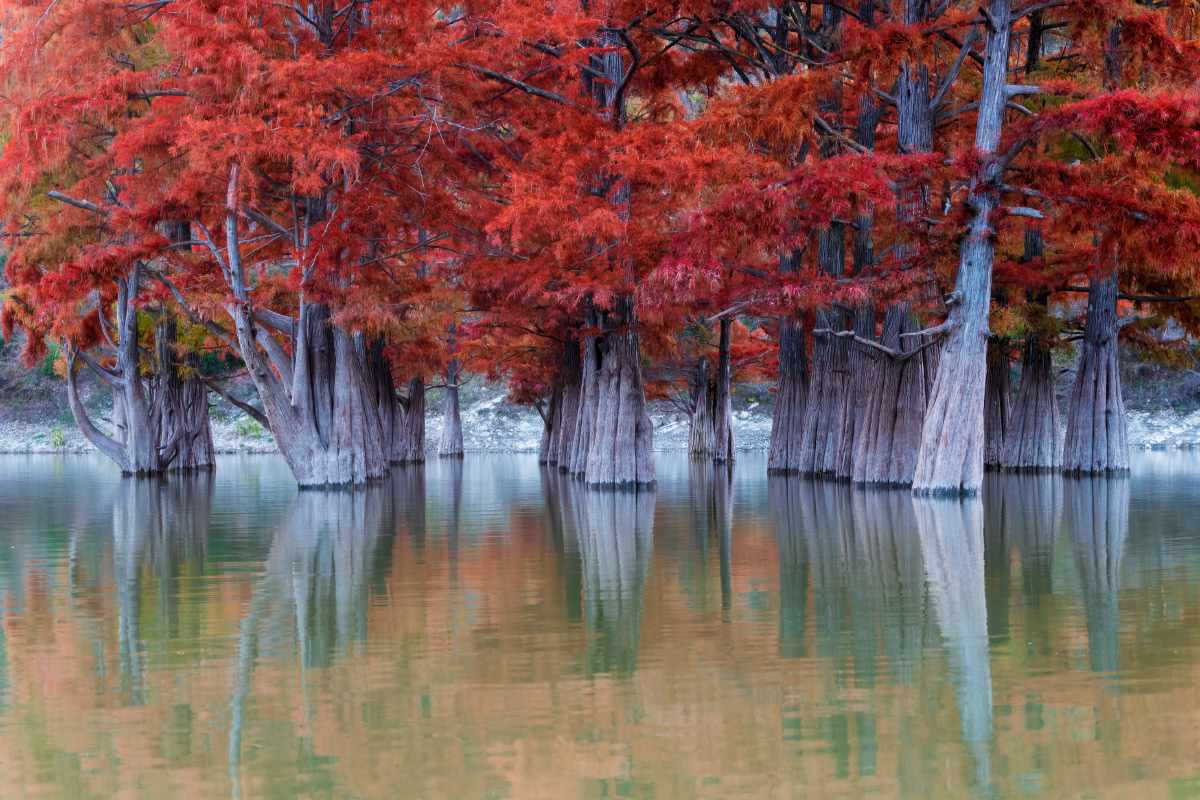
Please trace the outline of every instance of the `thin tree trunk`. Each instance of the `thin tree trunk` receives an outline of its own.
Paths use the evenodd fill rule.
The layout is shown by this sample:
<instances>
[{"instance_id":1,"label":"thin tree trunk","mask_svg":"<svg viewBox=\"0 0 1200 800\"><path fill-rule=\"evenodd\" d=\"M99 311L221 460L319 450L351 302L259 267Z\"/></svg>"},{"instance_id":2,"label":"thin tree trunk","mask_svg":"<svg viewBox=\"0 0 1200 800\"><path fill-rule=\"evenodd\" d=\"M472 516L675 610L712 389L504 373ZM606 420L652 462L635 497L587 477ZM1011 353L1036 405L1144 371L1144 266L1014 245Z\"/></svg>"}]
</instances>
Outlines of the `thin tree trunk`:
<instances>
[{"instance_id":1,"label":"thin tree trunk","mask_svg":"<svg viewBox=\"0 0 1200 800\"><path fill-rule=\"evenodd\" d=\"M972 178L967 201L972 214L968 232L960 247L960 267L939 360L938 371L926 415L919 458L914 480L914 492L922 494L977 493L983 484L983 401L986 377L986 354L995 232L990 226L990 216L999 206L1003 165L995 155L1001 136L1007 100L1007 72L1009 45L1011 37L1010 0L989 0L989 16L1000 28L989 30L985 51L982 88L977 123L975 148L983 158L978 173Z\"/></svg>"},{"instance_id":2,"label":"thin tree trunk","mask_svg":"<svg viewBox=\"0 0 1200 800\"><path fill-rule=\"evenodd\" d=\"M713 416L713 458L716 463L730 463L734 457L734 438L732 422L731 369L730 360L732 319L723 316L720 321L718 364L714 387L712 408Z\"/></svg>"},{"instance_id":3,"label":"thin tree trunk","mask_svg":"<svg viewBox=\"0 0 1200 800\"><path fill-rule=\"evenodd\" d=\"M984 438L985 442L984 461L985 468L997 468L1001 466L1004 447L1008 435L1011 412L1011 381L1008 357L1002 346L989 346L987 375L985 381L985 410L984 415L985 427Z\"/></svg>"},{"instance_id":4,"label":"thin tree trunk","mask_svg":"<svg viewBox=\"0 0 1200 800\"><path fill-rule=\"evenodd\" d=\"M440 457L463 457L463 439L458 382L460 373L460 366L457 358L450 360L445 373L446 397L443 415L443 426L438 452Z\"/></svg>"},{"instance_id":5,"label":"thin tree trunk","mask_svg":"<svg viewBox=\"0 0 1200 800\"><path fill-rule=\"evenodd\" d=\"M561 400L563 376L560 368L556 372L550 395L545 412L542 414L544 424L539 446L538 464L549 464L556 440L555 435L561 423Z\"/></svg>"},{"instance_id":6,"label":"thin tree trunk","mask_svg":"<svg viewBox=\"0 0 1200 800\"><path fill-rule=\"evenodd\" d=\"M602 336L599 342L600 363L597 375L597 399L595 420L588 452L585 479L589 487L627 489L654 487L656 481L653 459L653 429L646 407L637 334L633 329L636 322L632 296L620 298L610 318L614 329Z\"/></svg>"},{"instance_id":7,"label":"thin tree trunk","mask_svg":"<svg viewBox=\"0 0 1200 800\"><path fill-rule=\"evenodd\" d=\"M1087 317L1067 422L1063 459L1064 472L1079 474L1120 474L1128 472L1130 462L1127 435L1127 421L1120 384L1117 341L1119 326L1117 303L1118 297L1118 276L1114 268L1110 275L1093 278L1090 285Z\"/></svg>"}]
</instances>

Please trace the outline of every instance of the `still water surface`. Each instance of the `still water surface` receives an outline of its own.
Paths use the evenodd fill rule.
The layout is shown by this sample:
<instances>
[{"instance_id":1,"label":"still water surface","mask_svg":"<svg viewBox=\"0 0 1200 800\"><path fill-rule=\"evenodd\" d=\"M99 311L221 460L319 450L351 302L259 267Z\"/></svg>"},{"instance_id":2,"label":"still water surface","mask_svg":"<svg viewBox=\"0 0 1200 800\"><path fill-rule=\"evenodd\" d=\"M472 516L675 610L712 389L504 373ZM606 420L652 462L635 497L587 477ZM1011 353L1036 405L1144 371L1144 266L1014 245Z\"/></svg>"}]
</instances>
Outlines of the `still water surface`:
<instances>
[{"instance_id":1,"label":"still water surface","mask_svg":"<svg viewBox=\"0 0 1200 800\"><path fill-rule=\"evenodd\" d=\"M729 472L662 455L656 494L588 493L525 457L475 457L397 471L386 484L353 493L297 492L282 461L268 457L223 458L214 475L158 482L123 479L101 458L0 456L0 797L84 797L721 798L862 797L1179 797L1200 793L1200 456L1152 452L1136 457L1132 479L1104 480L991 476L982 501L935 501L795 479L767 479L762 457L746 456Z\"/></svg>"}]
</instances>

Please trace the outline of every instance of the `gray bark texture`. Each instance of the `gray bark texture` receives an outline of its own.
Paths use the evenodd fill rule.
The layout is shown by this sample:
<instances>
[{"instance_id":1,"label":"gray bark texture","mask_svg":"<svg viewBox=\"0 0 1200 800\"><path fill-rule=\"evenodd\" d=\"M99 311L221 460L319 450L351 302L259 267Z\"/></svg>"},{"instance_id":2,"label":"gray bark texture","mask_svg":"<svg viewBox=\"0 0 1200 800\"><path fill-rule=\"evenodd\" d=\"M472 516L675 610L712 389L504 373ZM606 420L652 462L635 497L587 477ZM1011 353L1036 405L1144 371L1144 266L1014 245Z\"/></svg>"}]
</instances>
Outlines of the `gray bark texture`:
<instances>
[{"instance_id":1,"label":"gray bark texture","mask_svg":"<svg viewBox=\"0 0 1200 800\"><path fill-rule=\"evenodd\" d=\"M274 324L290 333L290 355L263 322L269 316L255 311L250 298L249 285L241 254L237 203L238 169L234 167L230 175L226 222L226 246L224 258L217 254L225 281L233 297L225 306L234 321L235 335L222 334L244 361L263 404L263 408L280 451L301 487L323 487L360 484L383 477L388 472L388 456L375 376L369 375L360 337L331 321L329 307L300 299L298 318L283 317ZM322 203L313 201L306 208L306 225L324 216Z\"/></svg>"},{"instance_id":2,"label":"gray bark texture","mask_svg":"<svg viewBox=\"0 0 1200 800\"><path fill-rule=\"evenodd\" d=\"M799 472L800 467L800 448L805 412L808 402L809 377L803 315L786 315L778 319L778 335L779 339L777 393L769 445L768 472L782 474ZM793 271L791 255L781 257L781 274L787 274Z\"/></svg>"},{"instance_id":3,"label":"gray bark texture","mask_svg":"<svg viewBox=\"0 0 1200 800\"><path fill-rule=\"evenodd\" d=\"M975 147L983 159L978 173L971 179L967 202L972 213L967 234L960 246L960 263L954 296L939 357L938 371L926 413L921 446L913 488L918 494L973 494L981 490L983 474L983 402L986 378L986 353L995 232L990 226L990 216L1000 205L999 191L1004 165L995 155L1000 141L1007 100L1008 53L1011 37L1010 0L989 0L989 15L999 26L989 30L985 50L982 88L977 122Z\"/></svg>"},{"instance_id":4,"label":"gray bark texture","mask_svg":"<svg viewBox=\"0 0 1200 800\"><path fill-rule=\"evenodd\" d=\"M1062 467L1062 449L1059 442L1060 417L1054 383L1050 350L1035 337L1030 337L1026 345L1019 389L1014 403L1000 464L1006 470L1036 472L1057 470Z\"/></svg>"},{"instance_id":5,"label":"gray bark texture","mask_svg":"<svg viewBox=\"0 0 1200 800\"><path fill-rule=\"evenodd\" d=\"M853 479L855 463L864 434L868 408L866 400L870 395L873 381L874 356L859 346L849 346L847 354L847 395L842 407L839 448L835 464L834 475L839 479ZM866 302L855 306L851 316L851 328L857 337L873 341L875 337L875 310L872 303Z\"/></svg>"},{"instance_id":6,"label":"gray bark texture","mask_svg":"<svg viewBox=\"0 0 1200 800\"><path fill-rule=\"evenodd\" d=\"M1005 443L1009 432L1012 399L1010 370L1008 357L1002 346L989 346L987 355L988 365L985 383L984 434L984 468L997 468L1001 466Z\"/></svg>"},{"instance_id":7,"label":"gray bark texture","mask_svg":"<svg viewBox=\"0 0 1200 800\"><path fill-rule=\"evenodd\" d=\"M693 393L693 409L689 447L690 455L711 457L715 463L724 463L732 461L734 456L734 441L732 425L731 370L730 361L731 331L732 319L722 318L720 322L717 371L711 384L708 377L707 361L702 358L699 363Z\"/></svg>"},{"instance_id":8,"label":"gray bark texture","mask_svg":"<svg viewBox=\"0 0 1200 800\"><path fill-rule=\"evenodd\" d=\"M573 448L573 440L578 431L578 419L580 411L583 388L583 367L580 354L580 343L570 338L565 342L558 378L560 394L556 411L557 419L554 427L551 431L551 439L547 456L547 463L557 464L560 470L569 472L569 462Z\"/></svg>"},{"instance_id":9,"label":"gray bark texture","mask_svg":"<svg viewBox=\"0 0 1200 800\"><path fill-rule=\"evenodd\" d=\"M173 446L176 454L168 469L181 471L214 468L215 454L209 418L208 389L199 376L199 358L194 354L179 355L176 351L177 327L174 317L163 317L156 326L156 338L158 363L152 392L154 413L159 434L160 452L169 452Z\"/></svg>"},{"instance_id":10,"label":"gray bark texture","mask_svg":"<svg viewBox=\"0 0 1200 800\"><path fill-rule=\"evenodd\" d=\"M68 400L77 425L86 438L127 475L148 475L161 473L169 468L190 469L211 466L213 458L206 393L198 381L183 382L172 368L168 377L159 369L148 381L143 381L138 329L138 302L142 278L142 265L136 261L118 281L115 338L111 343L116 352L115 368L105 367L72 346L68 346ZM80 360L102 381L112 388L114 401L114 435L109 437L98 428L85 409L79 395L75 370L76 360ZM178 458L181 453L186 457L181 463Z\"/></svg>"},{"instance_id":11,"label":"gray bark texture","mask_svg":"<svg viewBox=\"0 0 1200 800\"><path fill-rule=\"evenodd\" d=\"M1077 371L1068 414L1063 456L1063 471L1079 474L1119 474L1128 472L1130 462L1127 435L1127 418L1123 403L1119 373L1117 339L1119 331L1117 274L1114 270L1111 274L1091 280L1084 336L1080 347Z\"/></svg>"},{"instance_id":12,"label":"gray bark texture","mask_svg":"<svg viewBox=\"0 0 1200 800\"><path fill-rule=\"evenodd\" d=\"M915 472L926 406L927 390L935 369L932 348L921 349L919 338L901 336L920 329L915 314L906 303L890 303L885 316L880 343L897 353L896 358L880 351L869 368L870 389L864 398L865 410L852 476L854 483L879 486L910 486Z\"/></svg>"},{"instance_id":13,"label":"gray bark texture","mask_svg":"<svg viewBox=\"0 0 1200 800\"><path fill-rule=\"evenodd\" d=\"M608 315L611 329L601 337L598 344L599 364L596 375L597 398L585 470L585 482L592 488L632 489L653 487L656 483L653 455L653 428L647 411L643 384L638 337L634 329L636 323L632 296L619 299L616 308Z\"/></svg>"},{"instance_id":14,"label":"gray bark texture","mask_svg":"<svg viewBox=\"0 0 1200 800\"><path fill-rule=\"evenodd\" d=\"M588 454L594 429L599 399L599 386L598 382L600 361L599 338L595 332L599 325L598 314L590 298L585 306L585 326L592 333L582 339L582 369L579 407L576 418L575 432L571 438L569 464L566 470L574 476L582 478L586 470ZM561 461L560 469L564 468Z\"/></svg>"},{"instance_id":15,"label":"gray bark texture","mask_svg":"<svg viewBox=\"0 0 1200 800\"><path fill-rule=\"evenodd\" d=\"M451 359L445 373L446 395L443 416L443 427L438 449L439 457L463 457L463 440L459 390L460 365L457 359Z\"/></svg>"}]
</instances>

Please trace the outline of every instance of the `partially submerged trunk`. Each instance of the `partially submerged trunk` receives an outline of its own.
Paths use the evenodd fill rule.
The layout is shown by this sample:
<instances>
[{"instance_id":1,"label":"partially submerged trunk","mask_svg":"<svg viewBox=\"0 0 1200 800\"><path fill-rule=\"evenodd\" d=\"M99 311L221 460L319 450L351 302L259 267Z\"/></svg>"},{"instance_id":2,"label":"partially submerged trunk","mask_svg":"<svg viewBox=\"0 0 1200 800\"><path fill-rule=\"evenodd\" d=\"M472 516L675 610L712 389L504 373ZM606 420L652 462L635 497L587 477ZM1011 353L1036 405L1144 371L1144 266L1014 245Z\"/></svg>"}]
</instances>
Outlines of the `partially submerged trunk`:
<instances>
[{"instance_id":1,"label":"partially submerged trunk","mask_svg":"<svg viewBox=\"0 0 1200 800\"><path fill-rule=\"evenodd\" d=\"M834 476L842 443L842 425L848 385L848 348L844 339L834 336L833 332L844 330L844 316L840 311L820 309L816 311L810 393L802 428L797 472L803 475Z\"/></svg>"},{"instance_id":2,"label":"partially submerged trunk","mask_svg":"<svg viewBox=\"0 0 1200 800\"><path fill-rule=\"evenodd\" d=\"M989 219L999 208L1004 163L996 156L1007 104L1007 71L1011 26L1010 18L1011 0L989 0L989 19L998 21L998 28L988 29L975 146L981 157L980 167L971 180L967 201L972 214L966 236L960 246L960 265L940 351L937 375L926 414L913 489L918 494L973 494L981 490L983 474L983 402L987 370L986 353L995 234Z\"/></svg>"},{"instance_id":3,"label":"partially submerged trunk","mask_svg":"<svg viewBox=\"0 0 1200 800\"><path fill-rule=\"evenodd\" d=\"M578 410L576 416L575 430L569 445L569 459L565 462L560 460L559 467L581 479L586 471L599 400L599 386L598 382L600 361L599 337L596 330L599 326L598 314L590 298L586 303L584 324L590 334L582 338L582 356Z\"/></svg>"},{"instance_id":4,"label":"partially submerged trunk","mask_svg":"<svg viewBox=\"0 0 1200 800\"><path fill-rule=\"evenodd\" d=\"M192 391L167 392L168 383L153 375L149 392L142 378L141 350L138 339L138 313L142 265L136 261L118 281L116 325L112 326L105 317L101 323L112 328L116 339L110 343L116 353L116 365L110 369L68 344L67 394L72 413L81 432L99 450L116 463L124 474L145 475L161 473L173 465L181 451L187 451L189 461L182 468L193 468L205 454L203 436L207 433L208 465L212 463L206 394L197 399ZM114 399L114 431L111 437L100 430L88 414L79 395L75 371L76 359L82 360L95 376L112 388ZM171 429L165 432L160 427L165 420Z\"/></svg>"},{"instance_id":5,"label":"partially submerged trunk","mask_svg":"<svg viewBox=\"0 0 1200 800\"><path fill-rule=\"evenodd\" d=\"M1080 348L1077 372L1068 414L1062 466L1065 472L1083 474L1119 474L1128 472L1130 463L1127 435L1127 420L1123 402L1119 375L1117 341L1119 331L1117 274L1115 270L1108 275L1091 280L1084 336Z\"/></svg>"},{"instance_id":6,"label":"partially submerged trunk","mask_svg":"<svg viewBox=\"0 0 1200 800\"><path fill-rule=\"evenodd\" d=\"M226 249L220 265L233 299L225 305L235 324L234 334L209 326L235 348L243 360L259 394L279 450L301 487L356 485L385 476L389 467L377 388L351 332L331 321L329 306L311 303L301 297L297 319L253 307L244 264L241 259L237 202L238 168L231 169L226 224ZM305 225L324 217L322 202L306 203ZM288 353L266 325L289 337L292 351Z\"/></svg>"},{"instance_id":7,"label":"partially submerged trunk","mask_svg":"<svg viewBox=\"0 0 1200 800\"><path fill-rule=\"evenodd\" d=\"M799 471L801 437L808 398L809 379L803 314L781 316L778 321L778 367L777 392L769 446L768 471L776 474L793 473ZM787 274L793 271L791 264L792 256L783 256L781 260L781 273Z\"/></svg>"},{"instance_id":8,"label":"partially submerged trunk","mask_svg":"<svg viewBox=\"0 0 1200 800\"><path fill-rule=\"evenodd\" d=\"M870 389L863 401L865 410L852 478L855 483L882 486L909 486L913 481L926 407L927 389L935 370L932 348L924 347L919 338L904 335L916 332L920 328L914 313L907 304L895 303L889 305L884 321L880 344L898 354L893 356L879 350L870 371Z\"/></svg>"},{"instance_id":9,"label":"partially submerged trunk","mask_svg":"<svg viewBox=\"0 0 1200 800\"><path fill-rule=\"evenodd\" d=\"M172 470L212 469L214 465L215 455L209 416L208 389L199 376L199 358L192 352L181 357L176 351L177 325L174 317L163 317L156 326L158 370L154 380L152 412L157 416L160 452L168 452L175 446L175 456L168 468Z\"/></svg>"},{"instance_id":10,"label":"partially submerged trunk","mask_svg":"<svg viewBox=\"0 0 1200 800\"><path fill-rule=\"evenodd\" d=\"M1062 466L1062 450L1059 444L1059 431L1060 419L1054 383L1050 350L1036 337L1030 336L1026 345L1020 384L1010 419L1000 465L1007 470L1036 472L1056 470Z\"/></svg>"},{"instance_id":11,"label":"partially submerged trunk","mask_svg":"<svg viewBox=\"0 0 1200 800\"><path fill-rule=\"evenodd\" d=\"M862 347L850 346L847 355L847 397L842 406L841 433L834 475L840 479L853 479L855 463L864 434L867 417L868 404L865 400L870 396L874 374L873 356ZM866 302L856 306L853 311L851 328L857 337L867 340L875 340L875 311L872 303Z\"/></svg>"},{"instance_id":12,"label":"partially submerged trunk","mask_svg":"<svg viewBox=\"0 0 1200 800\"><path fill-rule=\"evenodd\" d=\"M583 388L583 367L580 354L580 344L572 338L568 338L564 345L557 384L559 394L555 410L556 418L550 432L546 462L552 464L557 464L560 470L569 471L574 439L578 432L578 419L580 411Z\"/></svg>"},{"instance_id":13,"label":"partially submerged trunk","mask_svg":"<svg viewBox=\"0 0 1200 800\"><path fill-rule=\"evenodd\" d=\"M695 382L689 451L693 456L709 456L717 463L725 463L733 460L734 446L732 423L731 371L730 362L730 344L732 320L723 317L720 321L717 372L711 384L708 378L707 361L701 358Z\"/></svg>"},{"instance_id":14,"label":"partially submerged trunk","mask_svg":"<svg viewBox=\"0 0 1200 800\"><path fill-rule=\"evenodd\" d=\"M715 448L715 432L713 426L712 392L708 375L708 361L702 357L698 364L693 386L693 408L690 422L689 455L700 457L711 456Z\"/></svg>"},{"instance_id":15,"label":"partially submerged trunk","mask_svg":"<svg viewBox=\"0 0 1200 800\"><path fill-rule=\"evenodd\" d=\"M653 459L653 429L647 410L642 379L641 362L632 296L626 296L617 301L616 308L607 315L610 329L598 341L599 366L596 375L597 399L584 476L589 487L628 489L655 486L656 480Z\"/></svg>"},{"instance_id":16,"label":"partially submerged trunk","mask_svg":"<svg viewBox=\"0 0 1200 800\"><path fill-rule=\"evenodd\" d=\"M459 385L460 367L458 359L451 359L445 373L446 397L443 415L443 424L438 453L440 457L461 457L463 453L463 439L459 393Z\"/></svg>"},{"instance_id":17,"label":"partially submerged trunk","mask_svg":"<svg viewBox=\"0 0 1200 800\"><path fill-rule=\"evenodd\" d=\"M1011 382L1008 358L1002 347L990 346L987 353L988 365L985 382L984 441L984 468L997 468L1001 466L1004 447L1009 430L1011 411Z\"/></svg>"},{"instance_id":18,"label":"partially submerged trunk","mask_svg":"<svg viewBox=\"0 0 1200 800\"><path fill-rule=\"evenodd\" d=\"M561 413L560 408L562 389L562 378L560 369L551 388L551 393L544 412L539 405L538 408L544 423L540 442L538 460L539 464L550 464L550 455L555 433L561 423Z\"/></svg>"},{"instance_id":19,"label":"partially submerged trunk","mask_svg":"<svg viewBox=\"0 0 1200 800\"><path fill-rule=\"evenodd\" d=\"M402 415L395 436L391 462L398 463L424 462L425 458L425 425L426 407L424 378L414 377L409 379L407 395L401 399Z\"/></svg>"}]
</instances>

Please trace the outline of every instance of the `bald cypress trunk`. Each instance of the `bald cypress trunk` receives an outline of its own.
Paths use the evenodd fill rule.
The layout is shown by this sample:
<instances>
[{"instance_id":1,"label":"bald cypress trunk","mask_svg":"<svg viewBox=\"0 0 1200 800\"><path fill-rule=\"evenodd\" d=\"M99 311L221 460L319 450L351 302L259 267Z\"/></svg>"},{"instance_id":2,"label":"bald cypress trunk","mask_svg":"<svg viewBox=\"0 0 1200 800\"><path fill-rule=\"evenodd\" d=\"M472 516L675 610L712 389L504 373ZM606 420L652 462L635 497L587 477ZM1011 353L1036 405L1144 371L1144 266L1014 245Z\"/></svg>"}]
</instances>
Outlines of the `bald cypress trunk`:
<instances>
[{"instance_id":1,"label":"bald cypress trunk","mask_svg":"<svg viewBox=\"0 0 1200 800\"><path fill-rule=\"evenodd\" d=\"M596 377L597 395L595 418L585 468L585 480L590 487L628 489L654 486L656 482L653 460L653 429L646 407L632 296L620 299L608 317L610 330L601 337L598 344L599 364Z\"/></svg>"},{"instance_id":2,"label":"bald cypress trunk","mask_svg":"<svg viewBox=\"0 0 1200 800\"><path fill-rule=\"evenodd\" d=\"M555 433L561 423L561 409L562 380L561 369L556 374L546 409L542 414L544 424L539 446L539 453L538 458L539 464L550 464L551 455L555 438Z\"/></svg>"},{"instance_id":3,"label":"bald cypress trunk","mask_svg":"<svg viewBox=\"0 0 1200 800\"><path fill-rule=\"evenodd\" d=\"M569 463L565 465L566 471L581 479L586 471L588 454L594 429L599 398L599 386L598 382L600 361L599 340L595 332L599 325L598 314L590 297L585 306L585 327L590 333L582 338L582 368L580 382L580 397L574 434L571 438L570 445ZM560 470L565 467L560 460Z\"/></svg>"},{"instance_id":4,"label":"bald cypress trunk","mask_svg":"<svg viewBox=\"0 0 1200 800\"><path fill-rule=\"evenodd\" d=\"M551 441L548 462L556 464L562 469L567 470L574 439L578 427L577 420L580 411L582 396L582 367L579 342L570 337L564 344L564 351L560 369L561 380L559 402L557 412L559 418L557 428L551 432Z\"/></svg>"},{"instance_id":5,"label":"bald cypress trunk","mask_svg":"<svg viewBox=\"0 0 1200 800\"><path fill-rule=\"evenodd\" d=\"M425 460L425 423L426 409L425 386L423 378L414 377L409 379L407 395L402 399L402 413L396 433L391 461L397 463L420 462Z\"/></svg>"},{"instance_id":6,"label":"bald cypress trunk","mask_svg":"<svg viewBox=\"0 0 1200 800\"><path fill-rule=\"evenodd\" d=\"M914 492L922 494L977 493L983 484L983 402L986 378L986 353L995 232L990 226L990 217L999 207L1003 165L995 155L999 143L1006 109L1008 53L1011 37L1010 0L989 0L990 19L998 21L998 28L989 29L984 58L983 77L975 145L983 160L969 187L967 203L972 213L966 236L960 246L960 267L939 356L938 371L926 413L920 453L914 480Z\"/></svg>"},{"instance_id":7,"label":"bald cypress trunk","mask_svg":"<svg viewBox=\"0 0 1200 800\"><path fill-rule=\"evenodd\" d=\"M840 479L853 479L855 463L866 429L868 406L867 399L871 394L875 370L874 356L859 346L850 346L847 355L847 397L842 407L843 415L840 426L841 434L834 475ZM875 312L873 304L868 302L857 305L852 314L852 328L857 336L869 340L875 340Z\"/></svg>"},{"instance_id":8,"label":"bald cypress trunk","mask_svg":"<svg viewBox=\"0 0 1200 800\"><path fill-rule=\"evenodd\" d=\"M769 445L768 470L772 473L794 473L799 471L803 424L808 400L809 376L803 314L786 314L778 319L778 364L777 393ZM780 272L783 277L795 272L798 254L785 254L780 256Z\"/></svg>"},{"instance_id":9,"label":"bald cypress trunk","mask_svg":"<svg viewBox=\"0 0 1200 800\"><path fill-rule=\"evenodd\" d=\"M707 359L701 357L698 363L696 373L693 379L692 406L689 441L689 454L698 457L710 457L715 449L715 433L713 425L712 391L709 380Z\"/></svg>"},{"instance_id":10,"label":"bald cypress trunk","mask_svg":"<svg viewBox=\"0 0 1200 800\"><path fill-rule=\"evenodd\" d=\"M1063 471L1079 474L1104 473L1119 474L1128 472L1130 463L1127 436L1127 420L1120 386L1117 341L1119 331L1117 274L1114 270L1110 275L1094 278L1090 283L1087 316L1068 416L1063 458Z\"/></svg>"},{"instance_id":11,"label":"bald cypress trunk","mask_svg":"<svg viewBox=\"0 0 1200 800\"><path fill-rule=\"evenodd\" d=\"M734 451L734 439L732 422L731 369L730 360L732 319L724 316L720 321L718 353L718 364L714 387L713 412L714 446L713 458L716 463L725 463L733 461Z\"/></svg>"},{"instance_id":12,"label":"bald cypress trunk","mask_svg":"<svg viewBox=\"0 0 1200 800\"><path fill-rule=\"evenodd\" d=\"M176 350L177 326L174 317L165 316L156 323L156 339L158 364L152 394L153 412L156 416L160 452L169 452L173 446L176 452L168 468L174 471L182 471L214 468L215 454L209 418L208 389L199 377L199 358L193 352L181 357Z\"/></svg>"},{"instance_id":13,"label":"bald cypress trunk","mask_svg":"<svg viewBox=\"0 0 1200 800\"><path fill-rule=\"evenodd\" d=\"M989 346L987 371L985 385L985 435L984 468L997 468L1001 466L1004 447L1009 428L1011 409L1011 384L1008 357L1000 346Z\"/></svg>"},{"instance_id":14,"label":"bald cypress trunk","mask_svg":"<svg viewBox=\"0 0 1200 800\"><path fill-rule=\"evenodd\" d=\"M870 390L863 402L866 407L852 476L853 482L871 485L896 486L911 485L915 471L926 405L927 390L934 367L931 363L931 349L920 350L921 342L916 338L902 336L920 329L916 316L907 304L893 303L887 308L880 343L899 354L897 358L877 352L870 368Z\"/></svg>"},{"instance_id":15,"label":"bald cypress trunk","mask_svg":"<svg viewBox=\"0 0 1200 800\"><path fill-rule=\"evenodd\" d=\"M1031 336L1026 343L1020 386L1013 408L1004 448L1001 465L1007 470L1038 472L1055 470L1062 466L1062 450L1059 444L1059 413L1052 370L1051 351L1036 337Z\"/></svg>"},{"instance_id":16,"label":"bald cypress trunk","mask_svg":"<svg viewBox=\"0 0 1200 800\"><path fill-rule=\"evenodd\" d=\"M463 440L459 391L460 366L457 358L450 361L445 373L446 387L446 397L443 415L443 424L438 451L440 457L461 457L463 453Z\"/></svg>"}]
</instances>

